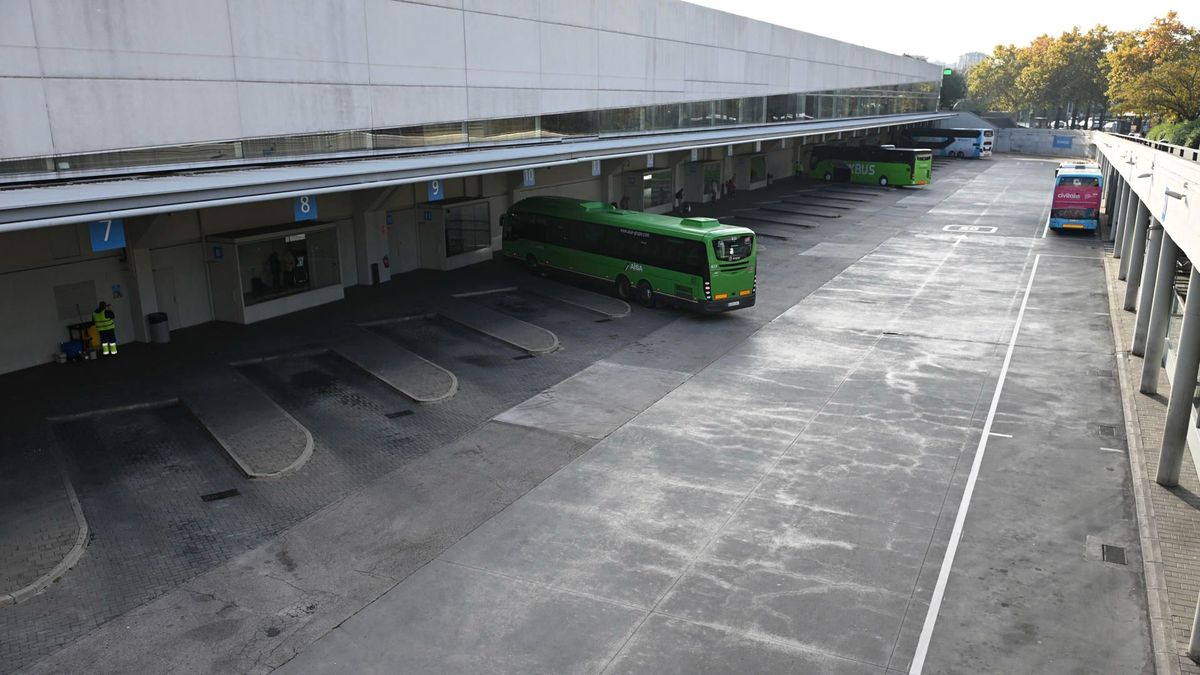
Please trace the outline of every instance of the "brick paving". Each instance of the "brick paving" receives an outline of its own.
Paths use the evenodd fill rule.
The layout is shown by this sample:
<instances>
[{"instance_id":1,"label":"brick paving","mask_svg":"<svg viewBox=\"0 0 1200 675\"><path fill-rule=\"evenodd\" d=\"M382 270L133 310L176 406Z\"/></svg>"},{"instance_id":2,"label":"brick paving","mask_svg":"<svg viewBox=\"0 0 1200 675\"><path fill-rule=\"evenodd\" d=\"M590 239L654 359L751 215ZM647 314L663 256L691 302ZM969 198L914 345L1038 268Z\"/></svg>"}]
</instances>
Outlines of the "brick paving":
<instances>
[{"instance_id":1,"label":"brick paving","mask_svg":"<svg viewBox=\"0 0 1200 675\"><path fill-rule=\"evenodd\" d=\"M0 494L6 495L0 502L0 595L14 593L52 570L67 554L75 544L79 526L64 484L58 461L44 438L23 438L0 456Z\"/></svg>"},{"instance_id":2,"label":"brick paving","mask_svg":"<svg viewBox=\"0 0 1200 675\"><path fill-rule=\"evenodd\" d=\"M1140 448L1143 469L1152 512L1149 536L1157 542L1164 579L1170 626L1174 644L1167 647L1175 656L1175 662L1169 666L1173 672L1200 675L1200 666L1187 656L1187 647L1200 589L1200 478L1190 452L1185 454L1179 485L1174 488L1165 488L1154 482L1166 414L1166 402L1170 389L1165 369L1160 370L1158 395L1151 397L1137 391L1140 381L1143 359L1129 353L1136 314L1120 309L1119 303L1114 302L1112 316L1121 340L1118 358L1122 359L1129 376L1124 394L1133 403L1139 435L1131 445L1131 451ZM1126 284L1117 280L1118 259L1106 258L1109 292L1122 298ZM1152 619L1156 610L1151 603Z\"/></svg>"}]
</instances>

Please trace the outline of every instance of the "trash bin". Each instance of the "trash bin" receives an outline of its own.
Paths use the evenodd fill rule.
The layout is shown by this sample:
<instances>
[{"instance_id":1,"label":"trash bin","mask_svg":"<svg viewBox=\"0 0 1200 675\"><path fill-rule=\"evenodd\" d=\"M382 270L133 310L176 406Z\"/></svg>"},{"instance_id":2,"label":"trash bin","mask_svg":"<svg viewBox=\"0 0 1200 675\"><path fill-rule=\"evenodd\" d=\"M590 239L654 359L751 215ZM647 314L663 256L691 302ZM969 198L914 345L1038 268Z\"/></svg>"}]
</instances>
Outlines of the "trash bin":
<instances>
[{"instance_id":1,"label":"trash bin","mask_svg":"<svg viewBox=\"0 0 1200 675\"><path fill-rule=\"evenodd\" d=\"M170 340L170 334L167 314L163 312L154 312L147 315L151 342L156 343L168 343Z\"/></svg>"}]
</instances>

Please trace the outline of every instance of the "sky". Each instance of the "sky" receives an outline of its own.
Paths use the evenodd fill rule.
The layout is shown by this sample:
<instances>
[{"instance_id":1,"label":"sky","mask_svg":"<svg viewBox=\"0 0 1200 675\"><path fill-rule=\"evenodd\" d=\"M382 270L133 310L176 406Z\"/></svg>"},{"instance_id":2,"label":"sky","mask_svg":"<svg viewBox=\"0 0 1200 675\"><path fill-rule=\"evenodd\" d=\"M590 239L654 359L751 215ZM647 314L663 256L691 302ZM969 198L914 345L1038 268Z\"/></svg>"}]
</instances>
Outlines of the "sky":
<instances>
[{"instance_id":1,"label":"sky","mask_svg":"<svg viewBox=\"0 0 1200 675\"><path fill-rule=\"evenodd\" d=\"M1198 0L1137 0L1133 1L1095 0L1084 2L1009 0L1001 2L948 2L944 0L926 0L920 3L891 0L864 0L844 5L837 2L805 2L798 0L687 0L693 3L893 53L907 53L953 64L961 54L974 51L990 53L997 44L1026 44L1043 33L1057 35L1077 25L1087 29L1101 22L1114 30L1126 30L1144 27L1174 8L1181 20L1192 26L1200 26L1200 10Z\"/></svg>"}]
</instances>

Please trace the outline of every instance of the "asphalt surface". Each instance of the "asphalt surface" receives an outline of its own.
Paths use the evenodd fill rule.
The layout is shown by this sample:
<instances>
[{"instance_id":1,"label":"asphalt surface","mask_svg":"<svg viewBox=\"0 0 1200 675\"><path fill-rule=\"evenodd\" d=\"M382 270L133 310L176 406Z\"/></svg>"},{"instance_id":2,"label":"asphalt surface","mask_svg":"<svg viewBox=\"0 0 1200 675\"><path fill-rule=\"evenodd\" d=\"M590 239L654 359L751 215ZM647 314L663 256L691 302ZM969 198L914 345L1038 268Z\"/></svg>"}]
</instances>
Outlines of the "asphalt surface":
<instances>
[{"instance_id":1,"label":"asphalt surface","mask_svg":"<svg viewBox=\"0 0 1200 675\"><path fill-rule=\"evenodd\" d=\"M274 482L240 483L192 422L170 408L140 412L111 426L79 421L57 431L88 514L112 508L80 565L44 595L0 612L4 644L39 637L66 606L88 622L18 660L0 661L0 669L32 666L32 671L441 672L906 672L922 656L925 672L1149 672L1150 647L1111 338L1104 306L1101 246L1093 237L1042 236L1054 160L940 161L933 185L919 191L813 186L788 181L706 207L704 212L755 222L761 238L758 307L711 318L643 308L613 321L526 288L501 265L438 279L458 291L509 289L459 299L555 332L562 348L536 357L414 305L387 317L365 295L335 312L347 324L413 315L368 329L456 374L461 390L445 403L421 407L309 336L292 341L302 352L268 348L289 322L259 328L239 349L278 357L238 366L244 376L313 433L318 445L305 469ZM107 577L176 569L164 582L101 611L75 602L69 586L121 588ZM237 484L243 495L213 503L237 514L230 526L199 505L198 493ZM94 467L87 451L97 437L121 449ZM164 516L134 515L175 494ZM1125 564L1104 560L1102 545L1122 548ZM199 543L200 555L180 558L182 548ZM789 208L839 217L790 215ZM138 544L122 549L120 532Z\"/></svg>"}]
</instances>

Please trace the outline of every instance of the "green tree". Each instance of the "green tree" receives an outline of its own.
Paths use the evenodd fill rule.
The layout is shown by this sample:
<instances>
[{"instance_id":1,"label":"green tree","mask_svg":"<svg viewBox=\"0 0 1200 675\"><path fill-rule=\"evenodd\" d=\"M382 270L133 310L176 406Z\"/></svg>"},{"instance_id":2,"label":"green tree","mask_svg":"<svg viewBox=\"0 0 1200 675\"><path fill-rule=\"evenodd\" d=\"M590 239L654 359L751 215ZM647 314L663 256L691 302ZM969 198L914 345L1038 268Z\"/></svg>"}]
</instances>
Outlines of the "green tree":
<instances>
[{"instance_id":1,"label":"green tree","mask_svg":"<svg viewBox=\"0 0 1200 675\"><path fill-rule=\"evenodd\" d=\"M1114 38L1114 46L1106 56L1110 71L1107 92L1116 111L1159 116L1174 120L1186 120L1200 116L1200 87L1197 82L1200 72L1200 32L1182 23L1174 11L1156 20L1145 30L1119 33Z\"/></svg>"},{"instance_id":2,"label":"green tree","mask_svg":"<svg viewBox=\"0 0 1200 675\"><path fill-rule=\"evenodd\" d=\"M1026 50L1012 45L997 45L992 54L969 70L967 78L969 96L983 108L1015 112L1026 106L1026 101L1017 86L1017 80L1026 64L1027 58Z\"/></svg>"},{"instance_id":3,"label":"green tree","mask_svg":"<svg viewBox=\"0 0 1200 675\"><path fill-rule=\"evenodd\" d=\"M958 102L966 97L967 93L967 84L963 75L956 71L944 76L942 82L939 107L942 109L952 109Z\"/></svg>"}]
</instances>

